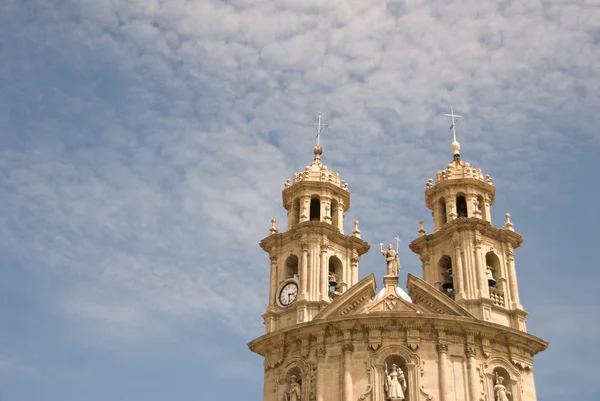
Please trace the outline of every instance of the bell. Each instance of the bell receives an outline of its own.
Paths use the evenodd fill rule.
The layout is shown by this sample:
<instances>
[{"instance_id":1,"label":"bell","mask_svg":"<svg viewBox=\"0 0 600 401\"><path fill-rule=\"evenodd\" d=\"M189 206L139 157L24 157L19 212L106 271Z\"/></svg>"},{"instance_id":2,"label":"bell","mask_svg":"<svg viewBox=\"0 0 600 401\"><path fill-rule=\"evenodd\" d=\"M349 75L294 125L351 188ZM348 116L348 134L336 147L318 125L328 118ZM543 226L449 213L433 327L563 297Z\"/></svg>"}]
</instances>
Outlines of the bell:
<instances>
[{"instance_id":1,"label":"bell","mask_svg":"<svg viewBox=\"0 0 600 401\"><path fill-rule=\"evenodd\" d=\"M497 282L496 281L493 277L492 275L492 277L488 277L488 283L489 287L491 287L495 286Z\"/></svg>"},{"instance_id":2,"label":"bell","mask_svg":"<svg viewBox=\"0 0 600 401\"><path fill-rule=\"evenodd\" d=\"M453 290L453 281L451 277L447 277L442 285L442 286L446 291Z\"/></svg>"},{"instance_id":3,"label":"bell","mask_svg":"<svg viewBox=\"0 0 600 401\"><path fill-rule=\"evenodd\" d=\"M495 286L497 282L493 276L492 271L493 268L489 266L487 266L486 275L486 277L488 281L488 285L491 287Z\"/></svg>"}]
</instances>

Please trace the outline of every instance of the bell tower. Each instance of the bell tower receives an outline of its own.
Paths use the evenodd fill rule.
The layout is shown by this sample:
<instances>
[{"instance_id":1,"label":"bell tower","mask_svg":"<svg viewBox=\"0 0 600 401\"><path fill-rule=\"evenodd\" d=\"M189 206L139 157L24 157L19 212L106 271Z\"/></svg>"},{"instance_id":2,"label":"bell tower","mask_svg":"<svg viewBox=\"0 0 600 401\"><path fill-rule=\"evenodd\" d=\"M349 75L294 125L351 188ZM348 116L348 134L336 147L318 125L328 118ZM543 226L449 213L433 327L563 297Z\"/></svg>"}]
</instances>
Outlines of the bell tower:
<instances>
[{"instance_id":1,"label":"bell tower","mask_svg":"<svg viewBox=\"0 0 600 401\"><path fill-rule=\"evenodd\" d=\"M292 180L287 179L282 194L283 205L287 211L287 226L285 231L280 233L275 226L275 219L268 236L260 242L260 247L270 255L270 283L268 307L263 317L267 334L294 324L309 321L333 300L358 282L358 267L360 256L369 251L369 244L361 238L358 226L358 221L354 221L354 228L351 236L344 235L344 214L350 207L350 194L347 183L339 178L339 174L328 169L322 162L323 149L318 143L314 150L314 161L301 172L296 172ZM318 137L323 126L319 114Z\"/></svg>"},{"instance_id":2,"label":"bell tower","mask_svg":"<svg viewBox=\"0 0 600 401\"><path fill-rule=\"evenodd\" d=\"M460 145L456 140L455 127L458 116L451 111L452 124L450 129L455 133L452 145L453 159L445 169L437 172L435 180L431 179L426 183L425 198L427 207L432 211L434 232L427 236L420 220L419 236L410 245L411 250L420 255L424 280L437 288L480 319L526 331L525 320L527 314L520 305L514 257L514 250L522 244L523 237L515 232L507 212L505 224L501 228L493 227L491 219L491 207L494 202L495 188L491 177L462 159L460 153Z\"/></svg>"}]
</instances>

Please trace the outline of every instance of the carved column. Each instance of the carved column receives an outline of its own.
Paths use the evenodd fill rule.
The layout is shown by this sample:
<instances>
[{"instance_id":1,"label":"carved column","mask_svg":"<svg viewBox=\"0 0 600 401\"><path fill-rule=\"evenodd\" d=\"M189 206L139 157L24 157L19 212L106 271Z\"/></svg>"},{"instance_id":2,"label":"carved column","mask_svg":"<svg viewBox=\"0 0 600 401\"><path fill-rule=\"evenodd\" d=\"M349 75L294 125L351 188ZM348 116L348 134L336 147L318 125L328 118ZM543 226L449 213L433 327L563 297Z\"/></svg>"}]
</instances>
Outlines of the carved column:
<instances>
[{"instance_id":1,"label":"carved column","mask_svg":"<svg viewBox=\"0 0 600 401\"><path fill-rule=\"evenodd\" d=\"M344 343L342 346L343 355L344 377L343 381L344 385L343 398L344 401L353 401L352 386L352 378L350 370L351 369L352 353L354 348L352 343Z\"/></svg>"},{"instance_id":2,"label":"carved column","mask_svg":"<svg viewBox=\"0 0 600 401\"><path fill-rule=\"evenodd\" d=\"M324 397L325 387L325 374L324 369L325 363L326 349L324 345L316 349L317 361L317 390L316 401L325 401Z\"/></svg>"},{"instance_id":3,"label":"carved column","mask_svg":"<svg viewBox=\"0 0 600 401\"><path fill-rule=\"evenodd\" d=\"M490 200L487 194L484 197L484 211L485 217L484 217L488 222L492 223L491 217L490 206Z\"/></svg>"},{"instance_id":4,"label":"carved column","mask_svg":"<svg viewBox=\"0 0 600 401\"><path fill-rule=\"evenodd\" d=\"M457 218L456 205L456 201L455 197L451 197L446 199L447 220L449 222Z\"/></svg>"},{"instance_id":5,"label":"carved column","mask_svg":"<svg viewBox=\"0 0 600 401\"><path fill-rule=\"evenodd\" d=\"M302 251L301 261L300 282L301 280L300 287L300 293L299 300L303 300L307 298L308 282L308 242L304 237L300 244Z\"/></svg>"},{"instance_id":6,"label":"carved column","mask_svg":"<svg viewBox=\"0 0 600 401\"><path fill-rule=\"evenodd\" d=\"M277 289L278 280L277 277L277 266L278 252L276 247L273 247L269 256L270 260L270 278L269 301L269 305L276 305Z\"/></svg>"},{"instance_id":7,"label":"carved column","mask_svg":"<svg viewBox=\"0 0 600 401\"><path fill-rule=\"evenodd\" d=\"M321 217L320 221L331 223L332 219L331 217L332 213L331 206L331 197L326 196L322 196L320 199Z\"/></svg>"},{"instance_id":8,"label":"carved column","mask_svg":"<svg viewBox=\"0 0 600 401\"><path fill-rule=\"evenodd\" d=\"M489 289L485 273L486 266L484 264L482 267L482 257L481 250L482 240L480 236L477 234L474 240L475 254L475 259L477 275L479 291L479 297L484 298L489 298Z\"/></svg>"},{"instance_id":9,"label":"carved column","mask_svg":"<svg viewBox=\"0 0 600 401\"><path fill-rule=\"evenodd\" d=\"M329 269L327 263L326 255L328 247L328 241L324 239L321 245L320 256L320 291L321 295L320 299L325 301L329 301L329 292L328 275Z\"/></svg>"},{"instance_id":10,"label":"carved column","mask_svg":"<svg viewBox=\"0 0 600 401\"><path fill-rule=\"evenodd\" d=\"M516 275L516 271L514 261L514 249L509 243L507 246L506 257L508 265L509 283L510 288L512 305L517 308L522 308L519 297L517 279Z\"/></svg>"},{"instance_id":11,"label":"carved column","mask_svg":"<svg viewBox=\"0 0 600 401\"><path fill-rule=\"evenodd\" d=\"M338 228L343 235L344 233L343 229L344 209L344 204L340 202L336 211L337 215L337 218Z\"/></svg>"},{"instance_id":12,"label":"carved column","mask_svg":"<svg viewBox=\"0 0 600 401\"><path fill-rule=\"evenodd\" d=\"M477 388L479 383L479 380L477 375L475 354L476 356L476 350L474 345L470 344L466 346L465 350L467 358L468 378L469 384L469 388L470 400L474 401L478 401L478 392Z\"/></svg>"},{"instance_id":13,"label":"carved column","mask_svg":"<svg viewBox=\"0 0 600 401\"><path fill-rule=\"evenodd\" d=\"M447 344L441 343L437 343L438 359L439 381L439 391L440 401L445 401L449 398L447 396L448 386L448 360L447 356L448 348Z\"/></svg>"},{"instance_id":14,"label":"carved column","mask_svg":"<svg viewBox=\"0 0 600 401\"><path fill-rule=\"evenodd\" d=\"M302 222L308 221L310 217L310 196L303 196L300 201L300 211L299 209L300 216L299 221Z\"/></svg>"},{"instance_id":15,"label":"carved column","mask_svg":"<svg viewBox=\"0 0 600 401\"><path fill-rule=\"evenodd\" d=\"M465 295L465 289L464 282L465 284L462 259L461 252L461 241L458 235L455 234L452 239L455 252L454 275L456 298L457 301L463 299Z\"/></svg>"}]
</instances>

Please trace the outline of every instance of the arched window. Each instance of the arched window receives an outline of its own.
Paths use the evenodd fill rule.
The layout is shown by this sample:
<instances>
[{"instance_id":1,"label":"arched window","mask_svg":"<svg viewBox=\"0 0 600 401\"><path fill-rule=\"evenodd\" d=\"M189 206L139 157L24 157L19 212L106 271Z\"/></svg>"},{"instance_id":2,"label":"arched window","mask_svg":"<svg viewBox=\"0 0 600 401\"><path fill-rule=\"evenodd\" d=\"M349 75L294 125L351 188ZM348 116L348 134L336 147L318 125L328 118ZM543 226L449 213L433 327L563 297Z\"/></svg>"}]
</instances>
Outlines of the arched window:
<instances>
[{"instance_id":1,"label":"arched window","mask_svg":"<svg viewBox=\"0 0 600 401\"><path fill-rule=\"evenodd\" d=\"M486 266L486 277L489 288L490 298L494 303L495 305L505 307L506 305L505 294L505 290L501 281L502 273L500 261L498 257L495 253L491 251L485 254Z\"/></svg>"},{"instance_id":2,"label":"arched window","mask_svg":"<svg viewBox=\"0 0 600 401\"><path fill-rule=\"evenodd\" d=\"M441 258L438 264L438 268L441 279L441 290L447 294L452 297L454 290L454 284L452 264L452 260L450 256L444 254Z\"/></svg>"},{"instance_id":3,"label":"arched window","mask_svg":"<svg viewBox=\"0 0 600 401\"><path fill-rule=\"evenodd\" d=\"M492 387L494 395L494 400L504 401L504 398L499 394L503 393L509 401L514 401L513 392L513 381L510 376L506 369L502 367L495 367L492 373Z\"/></svg>"},{"instance_id":4,"label":"arched window","mask_svg":"<svg viewBox=\"0 0 600 401\"><path fill-rule=\"evenodd\" d=\"M416 389L411 389L408 385L409 382L408 377L408 371L406 362L402 356L398 355L389 355L384 362L384 376L386 373L386 368L389 379L384 377L383 386L384 386L383 393L387 399L392 396L398 397L400 391L406 401L411 401L411 392L416 391Z\"/></svg>"},{"instance_id":5,"label":"arched window","mask_svg":"<svg viewBox=\"0 0 600 401\"><path fill-rule=\"evenodd\" d=\"M438 213L439 215L438 220L441 224L445 224L447 221L446 206L446 202L444 198L443 198L438 201Z\"/></svg>"},{"instance_id":6,"label":"arched window","mask_svg":"<svg viewBox=\"0 0 600 401\"><path fill-rule=\"evenodd\" d=\"M321 219L321 214L320 199L318 198L312 198L310 202L310 221L320 221Z\"/></svg>"},{"instance_id":7,"label":"arched window","mask_svg":"<svg viewBox=\"0 0 600 401\"><path fill-rule=\"evenodd\" d=\"M298 279L298 257L295 255L291 255L286 259L285 266L285 275L284 279L289 279L293 278Z\"/></svg>"},{"instance_id":8,"label":"arched window","mask_svg":"<svg viewBox=\"0 0 600 401\"><path fill-rule=\"evenodd\" d=\"M338 289L342 282L343 274L343 265L340 259L335 256L329 257L329 269L328 280L330 288L333 287L334 290Z\"/></svg>"},{"instance_id":9,"label":"arched window","mask_svg":"<svg viewBox=\"0 0 600 401\"><path fill-rule=\"evenodd\" d=\"M464 196L460 195L456 197L457 218L466 217L464 218L468 217L468 212L466 200Z\"/></svg>"}]
</instances>

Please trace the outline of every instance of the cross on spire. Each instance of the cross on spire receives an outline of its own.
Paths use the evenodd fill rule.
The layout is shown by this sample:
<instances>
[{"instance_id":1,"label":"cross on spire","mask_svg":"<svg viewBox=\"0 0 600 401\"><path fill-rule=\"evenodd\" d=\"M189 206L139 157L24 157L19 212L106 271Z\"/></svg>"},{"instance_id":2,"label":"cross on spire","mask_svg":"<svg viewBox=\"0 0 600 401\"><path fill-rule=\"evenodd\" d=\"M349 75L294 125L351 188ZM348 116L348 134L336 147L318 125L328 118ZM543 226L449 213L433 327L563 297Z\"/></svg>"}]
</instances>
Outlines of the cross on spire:
<instances>
[{"instance_id":1,"label":"cross on spire","mask_svg":"<svg viewBox=\"0 0 600 401\"><path fill-rule=\"evenodd\" d=\"M461 117L460 115L456 115L453 111L453 107L451 105L450 109L451 113L449 114L444 114L444 116L452 118L451 119L451 125L448 129L453 132L453 141L456 142L456 135L455 128L456 124Z\"/></svg>"},{"instance_id":2,"label":"cross on spire","mask_svg":"<svg viewBox=\"0 0 600 401\"><path fill-rule=\"evenodd\" d=\"M401 242L401 238L400 240L399 236L397 236L393 238L396 240L396 251L398 254L399 250L399 242Z\"/></svg>"},{"instance_id":3,"label":"cross on spire","mask_svg":"<svg viewBox=\"0 0 600 401\"><path fill-rule=\"evenodd\" d=\"M316 123L312 123L310 124L317 127L317 133L316 137L317 141L317 146L320 146L320 137L321 131L324 127L328 127L328 124L324 123L321 122L322 116L322 115L320 112L318 115L318 122Z\"/></svg>"}]
</instances>

